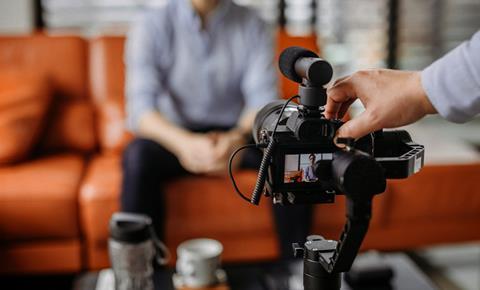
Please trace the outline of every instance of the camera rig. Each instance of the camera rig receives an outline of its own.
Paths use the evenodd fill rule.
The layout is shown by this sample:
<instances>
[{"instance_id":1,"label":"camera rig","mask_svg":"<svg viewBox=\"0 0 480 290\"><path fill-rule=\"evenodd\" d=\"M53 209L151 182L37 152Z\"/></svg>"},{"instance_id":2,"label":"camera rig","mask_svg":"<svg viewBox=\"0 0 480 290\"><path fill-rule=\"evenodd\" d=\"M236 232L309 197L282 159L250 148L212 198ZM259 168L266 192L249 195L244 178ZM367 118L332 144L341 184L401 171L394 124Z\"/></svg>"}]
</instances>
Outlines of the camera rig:
<instances>
[{"instance_id":1,"label":"camera rig","mask_svg":"<svg viewBox=\"0 0 480 290\"><path fill-rule=\"evenodd\" d=\"M327 100L326 86L332 78L333 70L330 64L312 52L299 47L290 47L283 51L279 60L279 67L284 76L300 84L298 94L285 101L279 101L268 104L259 111L254 122L253 135L255 143L240 147L232 154L229 164L229 173L236 192L244 199L257 206L262 194L273 197L273 202L284 205L293 205L301 203L334 203L335 195L342 194L346 195L346 223L338 241L329 240L317 235L308 237L305 245L293 244L295 256L304 256L304 289L340 289L341 273L349 270L358 252L369 227L373 197L385 191L387 179L406 178L422 169L424 160L424 147L413 142L409 134L405 130L389 131L377 131L357 140L350 138L336 138L336 144L343 144L344 148L337 147L334 141L337 130L344 123L340 120L329 120L324 117L324 106ZM231 167L232 161L238 152L247 148L258 148L264 151L254 191L249 199L241 193L234 180ZM295 99L299 100L298 105L290 102Z\"/></svg>"}]
</instances>

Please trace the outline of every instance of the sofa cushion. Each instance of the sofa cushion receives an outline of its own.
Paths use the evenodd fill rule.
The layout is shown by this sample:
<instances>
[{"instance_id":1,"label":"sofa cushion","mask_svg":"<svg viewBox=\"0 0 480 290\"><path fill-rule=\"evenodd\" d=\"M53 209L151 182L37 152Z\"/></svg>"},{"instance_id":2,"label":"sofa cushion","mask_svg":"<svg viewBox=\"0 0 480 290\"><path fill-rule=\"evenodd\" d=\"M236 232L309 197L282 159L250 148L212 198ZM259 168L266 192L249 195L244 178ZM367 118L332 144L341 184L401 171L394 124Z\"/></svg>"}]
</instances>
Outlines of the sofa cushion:
<instances>
[{"instance_id":1,"label":"sofa cushion","mask_svg":"<svg viewBox=\"0 0 480 290\"><path fill-rule=\"evenodd\" d=\"M82 269L82 246L80 238L74 238L70 239L30 241L22 242L3 243L0 252L0 275L25 274L25 273L32 274L64 274L79 273ZM7 287L7 289L25 289L16 285L18 287ZM42 289L42 286L37 288Z\"/></svg>"},{"instance_id":2,"label":"sofa cushion","mask_svg":"<svg viewBox=\"0 0 480 290\"><path fill-rule=\"evenodd\" d=\"M211 237L219 240L225 245L224 260L228 261L251 260L273 258L277 253L276 242L270 210L270 202L266 200L258 207L253 206L243 201L234 193L229 179L208 177L188 176L171 181L166 188L167 215L166 234L167 244L173 253L176 246L186 239L197 237ZM106 154L95 157L90 163L83 183L80 190L80 211L82 227L87 243L87 258L89 267L97 269L108 266L108 257L106 249L108 236L108 222L113 212L119 210L119 198L121 183L121 157L117 154ZM256 173L251 171L244 171L236 174L237 183L241 189L246 192L253 187L256 179Z\"/></svg>"},{"instance_id":3,"label":"sofa cushion","mask_svg":"<svg viewBox=\"0 0 480 290\"><path fill-rule=\"evenodd\" d=\"M9 69L13 68L25 71L33 71L38 72L49 77L53 84L56 95L62 98L69 99L86 99L88 93L87 82L87 45L85 40L78 36L50 36L39 33L34 35L18 36L0 36L0 68L5 69Z\"/></svg>"},{"instance_id":4,"label":"sofa cushion","mask_svg":"<svg viewBox=\"0 0 480 290\"><path fill-rule=\"evenodd\" d=\"M96 148L96 138L94 129L95 123L94 113L92 105L87 101L81 100L57 102L53 107L50 114L52 118L49 121L49 125L45 135L42 141L42 149L49 151L70 150L88 153Z\"/></svg>"},{"instance_id":5,"label":"sofa cushion","mask_svg":"<svg viewBox=\"0 0 480 290\"><path fill-rule=\"evenodd\" d=\"M17 165L0 168L0 241L27 241L37 239L61 239L79 237L77 202L77 192L83 172L84 164L82 157L71 154L65 154L46 157Z\"/></svg>"},{"instance_id":6,"label":"sofa cushion","mask_svg":"<svg viewBox=\"0 0 480 290\"><path fill-rule=\"evenodd\" d=\"M45 148L50 150L69 149L86 151L87 146L89 151L95 149L96 142L94 130L94 122L84 122L94 113L90 112L85 113L85 108L78 110L79 102L89 103L87 61L88 57L87 42L83 38L76 36L50 36L43 34L37 34L30 36L0 36L0 69L18 69L24 71L33 71L47 77L51 82L54 97L52 111L46 129ZM75 123L75 126L66 126L74 128L65 130L66 124ZM81 129L74 129L80 127ZM62 138L55 137L62 136Z\"/></svg>"},{"instance_id":7,"label":"sofa cushion","mask_svg":"<svg viewBox=\"0 0 480 290\"><path fill-rule=\"evenodd\" d=\"M24 71L5 70L0 72L0 141L0 164L16 162L26 158L31 150L37 142L44 125L48 109L51 99L51 90L46 78L40 75Z\"/></svg>"}]
</instances>

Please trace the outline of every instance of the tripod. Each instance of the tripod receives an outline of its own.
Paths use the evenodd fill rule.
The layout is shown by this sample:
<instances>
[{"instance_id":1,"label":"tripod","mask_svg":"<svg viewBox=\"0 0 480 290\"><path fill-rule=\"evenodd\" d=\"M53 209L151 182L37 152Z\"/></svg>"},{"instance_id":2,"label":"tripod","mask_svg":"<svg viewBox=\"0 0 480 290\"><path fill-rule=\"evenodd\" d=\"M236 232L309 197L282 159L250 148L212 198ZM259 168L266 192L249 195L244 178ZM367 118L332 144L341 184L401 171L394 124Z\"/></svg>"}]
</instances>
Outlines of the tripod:
<instances>
[{"instance_id":1,"label":"tripod","mask_svg":"<svg viewBox=\"0 0 480 290\"><path fill-rule=\"evenodd\" d=\"M293 243L293 248L295 257L299 257L303 256L304 264L303 284L305 290L340 290L341 286L341 273L349 271L358 252L362 242L367 232L371 215L371 206L373 195L353 196L347 194L347 221L340 237L339 241L328 240L318 235L309 236L305 244L301 246L297 243Z\"/></svg>"}]
</instances>

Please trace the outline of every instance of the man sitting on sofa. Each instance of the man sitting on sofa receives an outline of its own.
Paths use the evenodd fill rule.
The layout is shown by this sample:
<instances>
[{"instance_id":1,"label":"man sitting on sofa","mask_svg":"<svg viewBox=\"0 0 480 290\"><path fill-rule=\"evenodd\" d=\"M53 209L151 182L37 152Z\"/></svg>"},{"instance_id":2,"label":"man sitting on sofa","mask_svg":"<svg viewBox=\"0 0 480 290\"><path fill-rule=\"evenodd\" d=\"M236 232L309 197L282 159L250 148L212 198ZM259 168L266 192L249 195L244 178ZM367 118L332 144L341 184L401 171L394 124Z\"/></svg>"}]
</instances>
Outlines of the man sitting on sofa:
<instances>
[{"instance_id":1,"label":"man sitting on sofa","mask_svg":"<svg viewBox=\"0 0 480 290\"><path fill-rule=\"evenodd\" d=\"M127 118L129 129L135 133L136 138L125 150L123 164L123 180L121 202L123 211L145 213L153 218L157 232L162 236L165 211L163 197L159 189L162 184L173 177L189 173L210 175L225 174L227 167L227 161L233 150L248 141L255 114L260 107L277 98L276 74L273 63L273 51L271 38L264 24L252 11L236 5L229 0L172 0L164 7L149 12L140 19L129 35L126 48L127 86ZM310 227L311 207L300 207L289 208L275 207L274 211L281 242L282 252L285 256L290 255L290 242L304 239ZM247 152L238 166L258 168L261 156L255 152Z\"/></svg>"}]
</instances>

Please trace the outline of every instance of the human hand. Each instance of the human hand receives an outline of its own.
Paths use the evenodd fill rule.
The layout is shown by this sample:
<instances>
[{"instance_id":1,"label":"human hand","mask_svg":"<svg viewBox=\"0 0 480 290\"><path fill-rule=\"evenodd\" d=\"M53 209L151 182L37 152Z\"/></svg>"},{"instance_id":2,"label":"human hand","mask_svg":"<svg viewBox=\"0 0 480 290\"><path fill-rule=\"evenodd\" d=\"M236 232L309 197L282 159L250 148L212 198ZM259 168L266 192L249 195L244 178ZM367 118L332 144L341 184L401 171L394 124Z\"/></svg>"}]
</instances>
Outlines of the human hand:
<instances>
[{"instance_id":1,"label":"human hand","mask_svg":"<svg viewBox=\"0 0 480 290\"><path fill-rule=\"evenodd\" d=\"M217 165L215 148L215 141L209 136L205 134L191 133L184 137L179 143L175 154L184 168L188 171L196 174L207 173L215 169Z\"/></svg>"},{"instance_id":2,"label":"human hand","mask_svg":"<svg viewBox=\"0 0 480 290\"><path fill-rule=\"evenodd\" d=\"M245 137L240 131L236 130L232 130L227 132L214 132L210 133L210 137L214 140L215 144L215 165L210 173L216 175L224 175L227 171L228 162L231 155L237 148L245 144ZM241 160L241 151L236 157L232 164L232 168L238 168L240 164Z\"/></svg>"},{"instance_id":3,"label":"human hand","mask_svg":"<svg viewBox=\"0 0 480 290\"><path fill-rule=\"evenodd\" d=\"M365 107L365 111L357 117L345 123L337 132L337 137L345 137L360 138L372 132L385 128L393 128L413 123L428 114L433 114L437 112L430 102L422 86L420 72L414 71L404 71L381 69L359 71L349 76L337 80L327 91L328 97L324 115L329 119L343 117L352 103L358 98Z\"/></svg>"}]
</instances>

